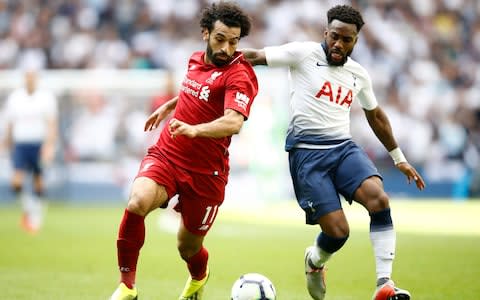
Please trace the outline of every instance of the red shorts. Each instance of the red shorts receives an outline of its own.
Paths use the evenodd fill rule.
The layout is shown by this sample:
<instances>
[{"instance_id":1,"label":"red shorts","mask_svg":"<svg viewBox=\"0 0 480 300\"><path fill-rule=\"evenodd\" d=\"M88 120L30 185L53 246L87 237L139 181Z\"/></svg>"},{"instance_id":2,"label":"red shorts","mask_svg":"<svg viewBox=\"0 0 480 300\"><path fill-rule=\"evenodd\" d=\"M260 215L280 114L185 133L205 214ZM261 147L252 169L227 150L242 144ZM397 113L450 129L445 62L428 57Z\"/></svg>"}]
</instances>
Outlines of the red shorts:
<instances>
[{"instance_id":1,"label":"red shorts","mask_svg":"<svg viewBox=\"0 0 480 300\"><path fill-rule=\"evenodd\" d=\"M226 179L218 176L194 173L179 167L170 162L163 154L149 152L144 158L141 163L137 177L146 177L165 187L169 200L174 196L178 194L178 202L174 209L181 214L184 225L193 234L205 236L214 222L220 206L223 203L225 194ZM162 208L166 207L168 202Z\"/></svg>"}]
</instances>

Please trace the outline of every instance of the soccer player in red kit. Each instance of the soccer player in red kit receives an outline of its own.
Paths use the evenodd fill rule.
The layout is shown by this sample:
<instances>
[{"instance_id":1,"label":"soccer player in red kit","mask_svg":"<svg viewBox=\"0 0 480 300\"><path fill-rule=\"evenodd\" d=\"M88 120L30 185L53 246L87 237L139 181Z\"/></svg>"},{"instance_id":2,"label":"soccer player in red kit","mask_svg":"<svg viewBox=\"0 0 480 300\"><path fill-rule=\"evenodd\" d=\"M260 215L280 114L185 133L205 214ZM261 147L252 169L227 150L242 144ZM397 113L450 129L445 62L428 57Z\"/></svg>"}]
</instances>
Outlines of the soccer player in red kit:
<instances>
[{"instance_id":1,"label":"soccer player in red kit","mask_svg":"<svg viewBox=\"0 0 480 300\"><path fill-rule=\"evenodd\" d=\"M152 130L175 108L174 114L168 125L164 127L157 143L151 147L141 163L138 174L133 184L129 200L119 228L117 244L118 263L121 277L119 286L109 299L116 300L137 299L137 291L135 287L135 273L140 250L145 240L145 230L144 219L148 213L159 207L166 207L170 198L178 194L178 203L175 208L182 215L177 237L177 248L182 259L186 262L190 275L179 299L202 299L203 290L209 276L208 261L208 251L203 245L204 238L212 225L223 201L229 171L228 148L233 134L237 134L248 117L253 100L257 94L258 84L254 71L250 65L236 49L241 38L248 35L251 26L250 19L236 4L228 2L218 2L210 5L203 10L200 22L203 39L207 44L206 51L193 53L188 63L188 70L181 86L179 95L158 108L146 121L145 130Z\"/></svg>"}]
</instances>

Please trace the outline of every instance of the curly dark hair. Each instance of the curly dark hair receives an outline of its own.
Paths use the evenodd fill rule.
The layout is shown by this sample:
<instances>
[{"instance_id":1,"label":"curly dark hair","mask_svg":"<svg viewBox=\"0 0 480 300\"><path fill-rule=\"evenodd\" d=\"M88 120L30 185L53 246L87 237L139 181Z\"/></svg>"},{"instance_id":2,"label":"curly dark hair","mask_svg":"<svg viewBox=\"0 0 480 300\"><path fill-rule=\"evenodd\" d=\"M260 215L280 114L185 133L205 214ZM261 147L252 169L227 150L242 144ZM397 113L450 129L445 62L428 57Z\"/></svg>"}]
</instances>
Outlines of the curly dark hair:
<instances>
[{"instance_id":1,"label":"curly dark hair","mask_svg":"<svg viewBox=\"0 0 480 300\"><path fill-rule=\"evenodd\" d=\"M220 2L212 4L204 9L203 9L200 22L201 29L207 29L210 33L214 27L214 23L218 20L220 21L229 27L240 27L241 29L240 38L248 35L250 31L251 25L251 20L249 16L236 4L232 2L228 2L220 1Z\"/></svg>"},{"instance_id":2,"label":"curly dark hair","mask_svg":"<svg viewBox=\"0 0 480 300\"><path fill-rule=\"evenodd\" d=\"M356 25L358 32L364 24L363 19L359 11L352 7L347 5L338 5L329 9L327 13L328 23L329 25L335 19L345 23L352 24Z\"/></svg>"}]
</instances>

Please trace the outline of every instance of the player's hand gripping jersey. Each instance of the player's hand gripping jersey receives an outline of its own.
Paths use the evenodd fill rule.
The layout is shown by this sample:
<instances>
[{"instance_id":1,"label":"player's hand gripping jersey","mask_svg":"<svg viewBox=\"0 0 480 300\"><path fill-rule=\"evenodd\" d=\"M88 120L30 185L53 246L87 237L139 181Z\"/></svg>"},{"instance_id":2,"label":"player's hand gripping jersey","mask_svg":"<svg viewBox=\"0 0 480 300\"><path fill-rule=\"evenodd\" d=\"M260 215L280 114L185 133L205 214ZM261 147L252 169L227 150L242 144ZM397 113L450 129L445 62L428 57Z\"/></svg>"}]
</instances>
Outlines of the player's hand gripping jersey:
<instances>
[{"instance_id":1,"label":"player's hand gripping jersey","mask_svg":"<svg viewBox=\"0 0 480 300\"><path fill-rule=\"evenodd\" d=\"M342 66L332 66L328 65L325 52L320 43L312 42L294 42L285 45L265 48L267 64L271 66L288 66L291 79L291 109L292 117L289 126L286 144L286 151L296 146L306 147L313 145L320 148L332 146L351 138L350 129L350 119L349 115L351 106L354 100L358 99L361 106L369 111L377 106L377 101L373 92L371 80L366 70L359 64L349 57L346 63Z\"/></svg>"},{"instance_id":2,"label":"player's hand gripping jersey","mask_svg":"<svg viewBox=\"0 0 480 300\"><path fill-rule=\"evenodd\" d=\"M204 59L205 52L194 52L188 63L188 71L181 85L179 98L173 117L191 125L210 122L223 116L226 109L232 109L240 113L247 119L249 115L252 103L258 91L258 85L256 76L250 64L245 60L240 52L236 53L232 63L219 68L212 64L205 64ZM165 156L175 164L185 169L199 173L226 176L229 170L228 157L228 149L232 137L217 138L189 138L185 136L178 136L171 138L167 125L163 130L156 145Z\"/></svg>"}]
</instances>

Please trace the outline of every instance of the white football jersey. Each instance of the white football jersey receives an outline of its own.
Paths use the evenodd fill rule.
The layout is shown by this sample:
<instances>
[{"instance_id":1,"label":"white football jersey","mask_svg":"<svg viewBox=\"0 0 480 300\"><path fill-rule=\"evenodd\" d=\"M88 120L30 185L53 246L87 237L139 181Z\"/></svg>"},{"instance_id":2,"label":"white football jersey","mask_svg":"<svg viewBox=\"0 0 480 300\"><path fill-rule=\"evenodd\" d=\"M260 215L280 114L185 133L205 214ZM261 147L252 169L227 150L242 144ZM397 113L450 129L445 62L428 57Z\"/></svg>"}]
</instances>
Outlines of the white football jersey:
<instances>
[{"instance_id":1,"label":"white football jersey","mask_svg":"<svg viewBox=\"0 0 480 300\"><path fill-rule=\"evenodd\" d=\"M46 91L38 90L29 95L25 88L21 88L12 92L12 93L8 98L6 104L6 116L7 122L11 123L13 128L13 140L17 143L42 143L46 137L47 131L47 122L49 119L56 118L58 113L56 98L53 94Z\"/></svg>"},{"instance_id":2,"label":"white football jersey","mask_svg":"<svg viewBox=\"0 0 480 300\"><path fill-rule=\"evenodd\" d=\"M320 43L312 42L292 42L281 46L265 47L266 58L268 66L275 67L287 66L289 70L291 107L291 120L289 126L286 147L287 151L293 147L304 147L310 145L323 148L333 146L344 140L351 138L350 129L350 109L354 100L358 99L360 104L364 109L371 110L378 106L377 101L373 91L370 77L365 69L359 64L349 57L346 63L342 66L332 66L328 65L325 51Z\"/></svg>"}]
</instances>

